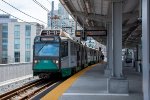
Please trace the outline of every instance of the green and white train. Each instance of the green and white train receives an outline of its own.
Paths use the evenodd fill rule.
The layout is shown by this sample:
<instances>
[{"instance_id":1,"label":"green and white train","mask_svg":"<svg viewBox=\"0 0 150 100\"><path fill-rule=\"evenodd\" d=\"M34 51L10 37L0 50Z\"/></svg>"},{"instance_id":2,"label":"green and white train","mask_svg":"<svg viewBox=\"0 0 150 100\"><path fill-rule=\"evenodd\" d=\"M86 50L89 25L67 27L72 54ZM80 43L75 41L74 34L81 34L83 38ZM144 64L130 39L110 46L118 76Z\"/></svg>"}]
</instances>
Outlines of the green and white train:
<instances>
[{"instance_id":1,"label":"green and white train","mask_svg":"<svg viewBox=\"0 0 150 100\"><path fill-rule=\"evenodd\" d=\"M61 30L53 30L45 29L43 30L42 30L40 35L35 37L34 41L33 52L33 74L34 76L38 76L41 78L47 78L52 76L59 75L62 77L66 77L71 75L84 68L88 66L89 65L97 63L103 60L101 58L102 53L101 51L90 48L89 48L86 46L71 39L67 33Z\"/></svg>"}]
</instances>

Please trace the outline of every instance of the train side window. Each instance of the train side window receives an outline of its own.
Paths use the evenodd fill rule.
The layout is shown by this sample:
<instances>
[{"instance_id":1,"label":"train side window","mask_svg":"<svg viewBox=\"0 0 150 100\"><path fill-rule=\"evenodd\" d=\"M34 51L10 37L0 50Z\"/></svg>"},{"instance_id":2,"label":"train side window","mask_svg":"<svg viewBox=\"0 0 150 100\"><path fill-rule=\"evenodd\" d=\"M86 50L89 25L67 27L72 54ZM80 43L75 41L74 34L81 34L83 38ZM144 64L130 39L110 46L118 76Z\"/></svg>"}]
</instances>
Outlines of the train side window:
<instances>
[{"instance_id":1,"label":"train side window","mask_svg":"<svg viewBox=\"0 0 150 100\"><path fill-rule=\"evenodd\" d=\"M96 56L96 51L94 51L94 56Z\"/></svg>"},{"instance_id":2,"label":"train side window","mask_svg":"<svg viewBox=\"0 0 150 100\"><path fill-rule=\"evenodd\" d=\"M74 54L77 55L77 53L78 47L76 43L74 43Z\"/></svg>"},{"instance_id":3,"label":"train side window","mask_svg":"<svg viewBox=\"0 0 150 100\"><path fill-rule=\"evenodd\" d=\"M62 42L61 45L61 57L65 57L68 56L68 42L66 41L64 42Z\"/></svg>"}]
</instances>

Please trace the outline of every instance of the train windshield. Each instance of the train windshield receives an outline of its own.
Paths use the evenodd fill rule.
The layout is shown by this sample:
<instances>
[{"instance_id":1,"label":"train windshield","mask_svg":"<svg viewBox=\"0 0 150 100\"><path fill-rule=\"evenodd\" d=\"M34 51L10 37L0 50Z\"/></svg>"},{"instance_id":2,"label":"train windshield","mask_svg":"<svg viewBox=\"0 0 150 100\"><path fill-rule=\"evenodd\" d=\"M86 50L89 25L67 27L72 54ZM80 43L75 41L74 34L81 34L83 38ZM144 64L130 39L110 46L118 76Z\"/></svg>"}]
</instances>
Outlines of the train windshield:
<instances>
[{"instance_id":1,"label":"train windshield","mask_svg":"<svg viewBox=\"0 0 150 100\"><path fill-rule=\"evenodd\" d=\"M58 57L59 55L59 44L57 43L49 44L47 43L43 44L45 43L41 44L42 43L38 44L35 44L35 56L49 56Z\"/></svg>"}]
</instances>

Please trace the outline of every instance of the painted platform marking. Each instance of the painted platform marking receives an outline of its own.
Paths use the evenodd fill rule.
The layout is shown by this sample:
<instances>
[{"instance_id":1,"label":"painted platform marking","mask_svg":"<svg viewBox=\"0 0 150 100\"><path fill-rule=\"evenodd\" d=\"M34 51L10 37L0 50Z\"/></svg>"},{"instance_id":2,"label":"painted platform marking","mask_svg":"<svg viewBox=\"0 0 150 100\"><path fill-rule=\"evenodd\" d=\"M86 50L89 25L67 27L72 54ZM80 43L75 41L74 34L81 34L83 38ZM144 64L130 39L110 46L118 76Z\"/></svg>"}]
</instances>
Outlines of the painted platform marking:
<instances>
[{"instance_id":1,"label":"painted platform marking","mask_svg":"<svg viewBox=\"0 0 150 100\"><path fill-rule=\"evenodd\" d=\"M74 95L78 96L80 95L87 96L97 96L101 95L108 96L129 96L129 94L118 94L104 93L63 93L63 95L68 96L76 96Z\"/></svg>"}]
</instances>

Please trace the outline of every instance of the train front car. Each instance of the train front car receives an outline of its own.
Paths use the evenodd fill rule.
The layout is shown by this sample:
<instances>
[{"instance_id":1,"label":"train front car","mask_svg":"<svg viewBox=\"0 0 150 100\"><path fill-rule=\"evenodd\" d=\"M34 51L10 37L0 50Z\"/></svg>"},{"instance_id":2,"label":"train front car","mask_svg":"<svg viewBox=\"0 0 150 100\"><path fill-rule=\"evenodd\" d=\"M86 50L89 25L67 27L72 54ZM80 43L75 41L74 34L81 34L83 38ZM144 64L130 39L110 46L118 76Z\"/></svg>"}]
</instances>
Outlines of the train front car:
<instances>
[{"instance_id":1,"label":"train front car","mask_svg":"<svg viewBox=\"0 0 150 100\"><path fill-rule=\"evenodd\" d=\"M46 35L36 36L34 40L33 53L33 72L34 76L39 76L41 78L47 78L51 76L53 76L60 73L60 62L59 64L60 60L60 41L61 41L59 36L55 34L57 32L53 32L55 33L52 35ZM49 30L48 33L50 33Z\"/></svg>"}]
</instances>

